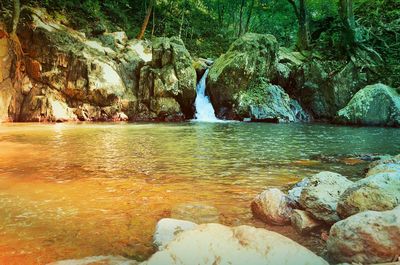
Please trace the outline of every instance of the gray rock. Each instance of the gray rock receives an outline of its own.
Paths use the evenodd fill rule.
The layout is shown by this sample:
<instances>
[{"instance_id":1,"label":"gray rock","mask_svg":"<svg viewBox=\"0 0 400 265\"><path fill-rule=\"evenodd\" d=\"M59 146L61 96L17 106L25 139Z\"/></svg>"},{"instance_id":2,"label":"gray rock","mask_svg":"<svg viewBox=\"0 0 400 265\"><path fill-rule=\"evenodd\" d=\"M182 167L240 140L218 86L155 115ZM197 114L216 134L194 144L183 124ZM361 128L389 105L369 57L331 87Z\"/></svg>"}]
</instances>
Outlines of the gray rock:
<instances>
[{"instance_id":1,"label":"gray rock","mask_svg":"<svg viewBox=\"0 0 400 265\"><path fill-rule=\"evenodd\" d=\"M153 236L153 245L159 250L161 250L170 242L180 233L184 231L191 230L197 227L197 224L189 221L173 219L169 218L166 218L159 220L156 226L156 230Z\"/></svg>"},{"instance_id":2,"label":"gray rock","mask_svg":"<svg viewBox=\"0 0 400 265\"><path fill-rule=\"evenodd\" d=\"M327 244L328 252L330 256L340 262L359 263L364 264L390 262L398 260L400 256L400 206L392 210L383 212L369 211L363 212L352 216L333 225L330 231L330 235Z\"/></svg>"},{"instance_id":3,"label":"gray rock","mask_svg":"<svg viewBox=\"0 0 400 265\"><path fill-rule=\"evenodd\" d=\"M232 228L218 224L207 224L203 225L199 225L196 229L184 232L180 234L163 250L156 253L147 261L142 263L142 265L156 265L174 264L178 265L199 264L205 265L220 264L243 265L243 264L260 265L270 264L291 265L329 265L326 261L316 255L307 249L291 240L277 233L263 229L246 226L241 226Z\"/></svg>"},{"instance_id":4,"label":"gray rock","mask_svg":"<svg viewBox=\"0 0 400 265\"><path fill-rule=\"evenodd\" d=\"M382 84L376 84L367 86L355 94L347 106L338 112L338 121L343 123L367 125L394 126L400 126L400 96L395 89Z\"/></svg>"},{"instance_id":5,"label":"gray rock","mask_svg":"<svg viewBox=\"0 0 400 265\"><path fill-rule=\"evenodd\" d=\"M264 191L260 194L255 197L251 203L251 209L254 216L259 219L267 223L278 225L285 225L289 223L292 211L292 204L287 196L280 191L279 189L273 188Z\"/></svg>"},{"instance_id":6,"label":"gray rock","mask_svg":"<svg viewBox=\"0 0 400 265\"><path fill-rule=\"evenodd\" d=\"M336 211L337 203L341 194L354 182L339 174L330 172L321 172L310 178L310 183L302 191L300 199L300 205L315 218L330 224L332 224L340 220L340 219Z\"/></svg>"},{"instance_id":7,"label":"gray rock","mask_svg":"<svg viewBox=\"0 0 400 265\"><path fill-rule=\"evenodd\" d=\"M305 187L309 184L310 181L309 178L304 178L304 179L297 183L288 191L288 195L287 195L289 199L297 204L300 204L300 201L301 193Z\"/></svg>"}]
</instances>

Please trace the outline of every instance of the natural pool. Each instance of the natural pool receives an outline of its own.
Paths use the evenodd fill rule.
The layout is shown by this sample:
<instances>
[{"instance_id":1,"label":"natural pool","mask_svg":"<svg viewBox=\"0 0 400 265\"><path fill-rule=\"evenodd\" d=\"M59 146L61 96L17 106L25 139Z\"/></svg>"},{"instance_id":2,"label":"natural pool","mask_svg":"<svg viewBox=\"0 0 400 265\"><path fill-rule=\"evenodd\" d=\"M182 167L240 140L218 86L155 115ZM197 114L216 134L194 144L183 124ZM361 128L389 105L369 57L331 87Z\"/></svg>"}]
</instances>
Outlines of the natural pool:
<instances>
[{"instance_id":1,"label":"natural pool","mask_svg":"<svg viewBox=\"0 0 400 265\"><path fill-rule=\"evenodd\" d=\"M342 159L325 162L309 158L321 154L328 156L368 153L400 154L400 130L387 128L366 128L303 124L225 123L201 123L189 122L174 124L77 124L73 123L57 124L0 124L0 264L44 264L51 261L97 255L122 255L135 258L146 258L152 253L151 238L157 220L164 217L190 218L192 213L185 211L194 205L204 209L215 209L209 212L223 224L232 225L245 224L265 226L252 218L249 206L251 199L266 187L282 187L295 182L301 178L323 170L335 171L351 178L360 178L367 164L354 159ZM297 235L289 228L272 228L290 237L307 245L306 239Z\"/></svg>"}]
</instances>

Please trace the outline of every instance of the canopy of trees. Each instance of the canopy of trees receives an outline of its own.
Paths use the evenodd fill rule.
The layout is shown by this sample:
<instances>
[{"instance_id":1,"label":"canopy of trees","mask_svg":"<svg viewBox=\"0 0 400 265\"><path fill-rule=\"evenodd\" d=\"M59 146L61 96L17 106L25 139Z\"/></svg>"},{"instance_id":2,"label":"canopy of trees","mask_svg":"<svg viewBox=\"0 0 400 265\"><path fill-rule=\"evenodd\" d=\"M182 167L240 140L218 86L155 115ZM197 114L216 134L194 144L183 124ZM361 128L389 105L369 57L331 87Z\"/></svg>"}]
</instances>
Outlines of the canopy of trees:
<instances>
[{"instance_id":1,"label":"canopy of trees","mask_svg":"<svg viewBox=\"0 0 400 265\"><path fill-rule=\"evenodd\" d=\"M216 57L227 50L228 45L239 36L247 32L266 33L275 35L281 45L299 50L321 54L327 58L349 58L359 45L382 57L385 63L391 66L394 75L399 72L400 44L400 0L394 0L67 0L21 0L21 5L27 5L44 7L67 25L83 31L89 36L104 29L111 31L123 30L132 38L145 38L149 39L153 36L180 36L193 55L204 57ZM12 9L12 0L2 0L0 7L3 17Z\"/></svg>"}]
</instances>

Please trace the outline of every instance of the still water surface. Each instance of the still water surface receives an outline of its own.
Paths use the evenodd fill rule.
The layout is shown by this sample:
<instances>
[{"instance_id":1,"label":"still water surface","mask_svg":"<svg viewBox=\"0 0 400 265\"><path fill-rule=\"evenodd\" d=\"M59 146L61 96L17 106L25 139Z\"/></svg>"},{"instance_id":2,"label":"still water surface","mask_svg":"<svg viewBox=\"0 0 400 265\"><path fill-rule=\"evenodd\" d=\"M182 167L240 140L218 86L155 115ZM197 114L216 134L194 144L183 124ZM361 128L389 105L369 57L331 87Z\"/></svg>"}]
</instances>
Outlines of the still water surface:
<instances>
[{"instance_id":1,"label":"still water surface","mask_svg":"<svg viewBox=\"0 0 400 265\"><path fill-rule=\"evenodd\" d=\"M400 154L400 130L385 128L364 128L321 125L242 123L121 124L0 124L0 264L44 264L56 260L98 255L120 255L136 258L146 258L152 253L151 238L157 220L164 217L192 218L193 212L187 209L199 207L223 224L232 225L246 224L264 226L252 218L249 205L252 198L267 187L284 187L314 173L324 170L334 171L355 179L360 178L367 164L354 159L326 162L309 159L320 154L328 156L368 153ZM307 240L298 236L289 228L271 228L305 244Z\"/></svg>"}]
</instances>

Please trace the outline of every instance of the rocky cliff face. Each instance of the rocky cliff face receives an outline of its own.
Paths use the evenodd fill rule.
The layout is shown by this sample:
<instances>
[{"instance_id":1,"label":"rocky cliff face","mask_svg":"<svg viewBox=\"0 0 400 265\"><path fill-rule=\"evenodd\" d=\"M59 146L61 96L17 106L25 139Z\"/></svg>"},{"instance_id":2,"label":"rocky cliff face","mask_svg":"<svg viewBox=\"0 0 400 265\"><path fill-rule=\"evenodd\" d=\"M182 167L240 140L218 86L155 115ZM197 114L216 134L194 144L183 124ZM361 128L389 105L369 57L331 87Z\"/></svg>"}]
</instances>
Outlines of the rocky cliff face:
<instances>
[{"instance_id":1,"label":"rocky cliff face","mask_svg":"<svg viewBox=\"0 0 400 265\"><path fill-rule=\"evenodd\" d=\"M24 67L21 71L22 81L17 84L12 84L10 76L16 61L8 44L10 40L4 35L0 40L1 71L0 96L0 120L23 121L33 121L106 120L178 120L190 117L193 113L191 105L195 97L196 75L190 55L180 40L174 39L156 40L154 46L137 40L129 41L123 32L104 34L97 39L88 39L81 33L66 27L50 19L43 10L31 10L24 14L24 21L19 28L18 34L24 54L22 61Z\"/></svg>"}]
</instances>

